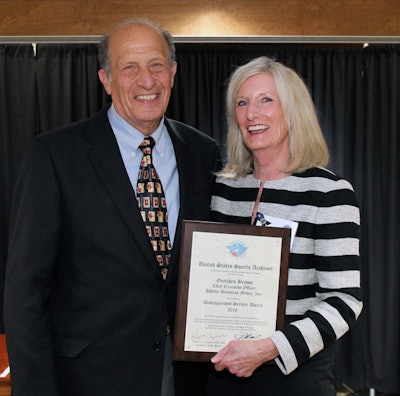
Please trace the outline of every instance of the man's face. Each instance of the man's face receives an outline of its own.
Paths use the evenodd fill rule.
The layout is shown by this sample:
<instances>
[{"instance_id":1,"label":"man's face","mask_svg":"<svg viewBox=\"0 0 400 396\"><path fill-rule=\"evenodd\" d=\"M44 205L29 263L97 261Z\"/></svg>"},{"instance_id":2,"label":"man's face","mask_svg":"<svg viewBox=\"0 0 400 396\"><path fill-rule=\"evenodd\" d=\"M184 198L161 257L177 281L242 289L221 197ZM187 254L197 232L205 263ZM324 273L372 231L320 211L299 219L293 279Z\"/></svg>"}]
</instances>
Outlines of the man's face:
<instances>
[{"instance_id":1,"label":"man's face","mask_svg":"<svg viewBox=\"0 0 400 396\"><path fill-rule=\"evenodd\" d=\"M117 113L133 126L144 134L149 135L156 129L167 108L176 71L176 63L171 64L169 60L168 44L162 34L148 26L138 24L125 26L114 32L110 39L109 46L109 53L111 68L108 76L103 69L99 71L99 77L106 91L111 97Z\"/></svg>"}]
</instances>

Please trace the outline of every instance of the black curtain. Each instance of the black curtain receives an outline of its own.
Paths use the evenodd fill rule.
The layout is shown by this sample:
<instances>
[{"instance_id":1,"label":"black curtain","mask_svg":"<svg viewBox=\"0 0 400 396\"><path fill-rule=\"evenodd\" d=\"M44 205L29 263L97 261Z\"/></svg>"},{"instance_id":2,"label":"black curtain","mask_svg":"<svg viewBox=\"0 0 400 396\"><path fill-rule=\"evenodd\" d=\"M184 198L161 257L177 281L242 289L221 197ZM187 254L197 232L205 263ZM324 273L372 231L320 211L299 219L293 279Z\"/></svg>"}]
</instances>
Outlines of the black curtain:
<instances>
[{"instance_id":1,"label":"black curtain","mask_svg":"<svg viewBox=\"0 0 400 396\"><path fill-rule=\"evenodd\" d=\"M385 393L400 391L399 332L399 264L400 249L396 239L399 234L399 211L398 207L400 163L398 159L400 146L399 121L400 99L399 65L400 45L385 46L333 45L221 44L189 44L177 43L178 71L167 115L197 127L216 139L224 150L226 132L224 99L227 80L234 68L257 56L268 55L295 69L304 79L315 101L322 127L331 151L330 168L352 182L361 206L362 222L361 252L365 307L356 327L340 340L337 358L337 383L345 383L355 389L371 387ZM0 279L1 286L4 274L11 195L22 155L33 136L62 124L89 116L104 106L109 100L97 78L96 46L91 44L66 44L58 45L38 44L36 55L30 45L0 45L0 180L1 184L0 209Z\"/></svg>"},{"instance_id":2,"label":"black curtain","mask_svg":"<svg viewBox=\"0 0 400 396\"><path fill-rule=\"evenodd\" d=\"M400 330L399 323L400 311L399 307L400 295L400 245L399 241L400 221L399 199L400 193L400 46L368 48L363 53L364 98L363 117L364 123L362 129L356 131L360 152L356 163L357 173L357 187L360 192L363 211L364 263L364 281L366 286L367 326L368 337L366 346L367 376L369 383L379 389L387 390L400 389Z\"/></svg>"},{"instance_id":3,"label":"black curtain","mask_svg":"<svg viewBox=\"0 0 400 396\"><path fill-rule=\"evenodd\" d=\"M37 104L35 96L35 90L36 82L33 50L31 45L5 45L0 47L0 189L0 291L2 297L3 291L5 262L7 253L8 227L12 192L22 157L26 147L34 134L36 124ZM3 306L1 297L0 304L1 319L0 330L2 329Z\"/></svg>"},{"instance_id":4,"label":"black curtain","mask_svg":"<svg viewBox=\"0 0 400 396\"><path fill-rule=\"evenodd\" d=\"M93 44L89 45L65 45L37 45L36 63L38 122L37 132L41 133L63 124L89 117L103 107L109 100L97 76L98 65L97 58L97 45Z\"/></svg>"}]
</instances>

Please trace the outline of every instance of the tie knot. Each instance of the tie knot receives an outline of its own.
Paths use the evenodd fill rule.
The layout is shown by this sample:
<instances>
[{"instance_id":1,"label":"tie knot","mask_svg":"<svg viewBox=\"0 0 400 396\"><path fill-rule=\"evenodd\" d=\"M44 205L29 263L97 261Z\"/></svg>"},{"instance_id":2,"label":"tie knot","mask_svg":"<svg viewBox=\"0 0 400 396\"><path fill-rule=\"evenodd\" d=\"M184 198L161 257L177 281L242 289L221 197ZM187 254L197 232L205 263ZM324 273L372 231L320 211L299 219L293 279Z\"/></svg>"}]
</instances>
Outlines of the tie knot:
<instances>
[{"instance_id":1,"label":"tie knot","mask_svg":"<svg viewBox=\"0 0 400 396\"><path fill-rule=\"evenodd\" d=\"M146 137L145 137L139 147L142 151L144 153L149 154L149 150L151 154L151 151L154 146L155 146L155 142L153 138L150 136Z\"/></svg>"}]
</instances>

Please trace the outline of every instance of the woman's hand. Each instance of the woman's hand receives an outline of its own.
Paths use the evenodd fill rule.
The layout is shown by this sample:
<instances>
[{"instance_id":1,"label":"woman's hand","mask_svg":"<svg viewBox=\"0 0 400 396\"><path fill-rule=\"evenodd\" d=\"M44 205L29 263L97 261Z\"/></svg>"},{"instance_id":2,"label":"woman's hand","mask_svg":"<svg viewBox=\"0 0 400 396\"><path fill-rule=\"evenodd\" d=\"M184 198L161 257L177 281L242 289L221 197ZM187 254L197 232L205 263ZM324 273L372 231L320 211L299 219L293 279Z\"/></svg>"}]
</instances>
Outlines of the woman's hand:
<instances>
[{"instance_id":1,"label":"woman's hand","mask_svg":"<svg viewBox=\"0 0 400 396\"><path fill-rule=\"evenodd\" d=\"M211 361L217 371L221 371L225 369L229 370L229 372L239 377L250 377L253 373L255 369L265 362L272 360L277 357L279 353L275 345L270 338L259 340L249 340L231 341L212 358Z\"/></svg>"}]
</instances>

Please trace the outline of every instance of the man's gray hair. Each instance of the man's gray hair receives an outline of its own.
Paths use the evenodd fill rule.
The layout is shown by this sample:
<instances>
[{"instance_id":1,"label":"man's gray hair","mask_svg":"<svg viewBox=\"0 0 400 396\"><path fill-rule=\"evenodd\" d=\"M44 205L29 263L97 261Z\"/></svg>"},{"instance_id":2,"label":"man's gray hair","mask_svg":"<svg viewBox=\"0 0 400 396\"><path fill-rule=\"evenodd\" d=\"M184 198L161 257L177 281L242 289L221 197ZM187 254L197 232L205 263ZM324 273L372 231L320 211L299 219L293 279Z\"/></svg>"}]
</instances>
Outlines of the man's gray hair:
<instances>
[{"instance_id":1,"label":"man's gray hair","mask_svg":"<svg viewBox=\"0 0 400 396\"><path fill-rule=\"evenodd\" d=\"M164 36L168 46L169 57L169 61L171 65L175 62L176 58L176 54L174 41L172 35L166 30L155 24L148 19L140 18L132 18L124 21L118 25L110 32L104 35L98 47L98 60L100 68L104 70L109 77L111 69L111 63L109 53L109 43L113 33L117 31L121 28L128 25L144 25L154 29Z\"/></svg>"}]
</instances>

